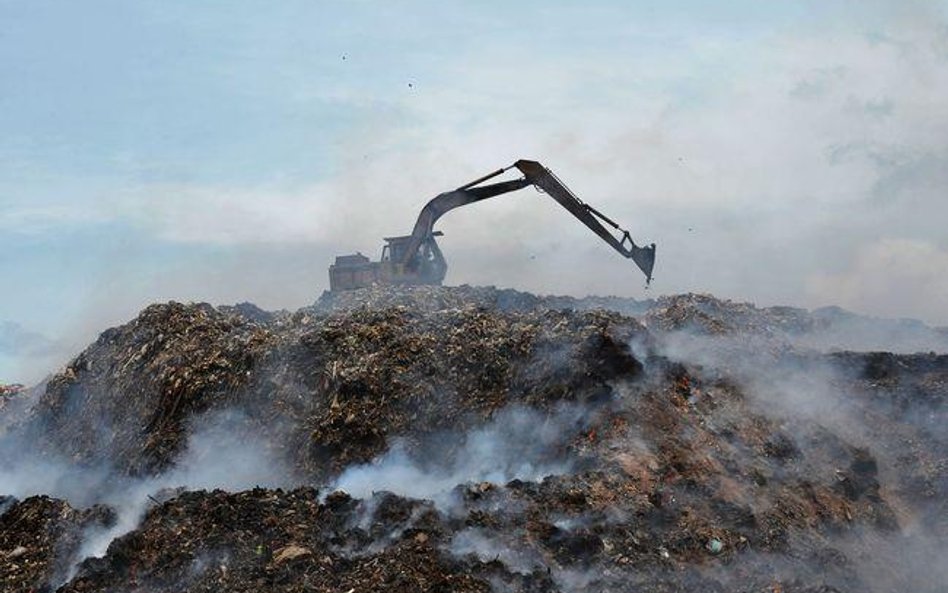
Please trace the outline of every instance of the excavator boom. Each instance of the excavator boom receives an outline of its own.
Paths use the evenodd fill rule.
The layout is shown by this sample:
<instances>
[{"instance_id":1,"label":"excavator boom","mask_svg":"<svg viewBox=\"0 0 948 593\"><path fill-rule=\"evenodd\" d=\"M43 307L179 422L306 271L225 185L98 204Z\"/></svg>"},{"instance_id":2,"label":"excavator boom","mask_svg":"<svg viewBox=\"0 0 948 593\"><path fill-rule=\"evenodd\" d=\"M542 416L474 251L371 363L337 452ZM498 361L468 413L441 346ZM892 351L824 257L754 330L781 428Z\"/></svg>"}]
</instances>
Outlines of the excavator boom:
<instances>
[{"instance_id":1,"label":"excavator boom","mask_svg":"<svg viewBox=\"0 0 948 593\"><path fill-rule=\"evenodd\" d=\"M371 262L361 254L337 257L335 264L330 266L330 289L334 291L363 287L374 283L389 284L442 284L448 266L434 238L441 234L432 229L439 218L452 209L517 190L532 185L554 199L622 255L633 260L646 276L647 282L651 282L655 256L655 245L640 247L634 243L629 232L605 215L579 199L549 170L536 161L518 160L514 164L481 177L454 190L440 194L428 202L421 211L410 235L386 238L381 261ZM481 184L514 168L523 174L523 178L486 185ZM615 230L610 231L603 223Z\"/></svg>"}]
</instances>

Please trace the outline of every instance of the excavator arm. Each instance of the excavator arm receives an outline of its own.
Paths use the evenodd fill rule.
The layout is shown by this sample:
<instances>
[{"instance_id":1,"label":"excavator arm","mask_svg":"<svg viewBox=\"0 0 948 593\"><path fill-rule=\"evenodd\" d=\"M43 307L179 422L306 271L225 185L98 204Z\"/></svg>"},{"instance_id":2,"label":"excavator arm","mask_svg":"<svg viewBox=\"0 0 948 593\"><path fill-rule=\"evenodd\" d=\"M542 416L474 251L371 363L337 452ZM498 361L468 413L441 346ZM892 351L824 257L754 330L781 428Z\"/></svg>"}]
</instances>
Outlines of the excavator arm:
<instances>
[{"instance_id":1,"label":"excavator arm","mask_svg":"<svg viewBox=\"0 0 948 593\"><path fill-rule=\"evenodd\" d=\"M647 283L651 281L655 258L655 243L645 247L637 246L632 239L630 233L615 222L591 206L583 202L577 197L549 170L536 161L519 160L513 165L523 173L527 181L546 193L565 208L617 251L625 257L632 259L647 277ZM618 238L601 223L605 222L622 235Z\"/></svg>"},{"instance_id":2,"label":"excavator arm","mask_svg":"<svg viewBox=\"0 0 948 593\"><path fill-rule=\"evenodd\" d=\"M551 171L535 161L519 160L512 165L495 171L449 192L440 194L427 203L420 213L410 236L404 237L407 241L394 258L402 269L413 269L423 264L421 255L423 246L438 259L437 267L447 268L434 241L433 225L444 214L453 209L533 185L554 199L622 255L633 260L647 277L647 282L651 281L655 255L655 244L645 247L637 246L631 238L630 233L606 216L574 195ZM523 178L486 185L479 185L515 167L523 174ZM621 234L617 237L615 233L606 228L604 222ZM439 272L443 278L443 269Z\"/></svg>"}]
</instances>

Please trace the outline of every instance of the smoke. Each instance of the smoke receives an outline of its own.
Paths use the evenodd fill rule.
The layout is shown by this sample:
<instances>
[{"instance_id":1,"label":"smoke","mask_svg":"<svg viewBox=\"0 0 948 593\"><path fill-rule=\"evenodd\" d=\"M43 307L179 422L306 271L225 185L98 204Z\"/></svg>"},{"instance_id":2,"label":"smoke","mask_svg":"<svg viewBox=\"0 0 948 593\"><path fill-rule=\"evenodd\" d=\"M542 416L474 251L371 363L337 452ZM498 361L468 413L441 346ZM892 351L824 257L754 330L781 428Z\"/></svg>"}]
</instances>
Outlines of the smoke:
<instances>
[{"instance_id":1,"label":"smoke","mask_svg":"<svg viewBox=\"0 0 948 593\"><path fill-rule=\"evenodd\" d=\"M509 571L521 574L528 575L545 566L541 557L533 550L528 548L510 546L500 541L485 530L475 527L463 530L454 535L448 546L448 551L458 557L472 555L482 562L501 561Z\"/></svg>"},{"instance_id":2,"label":"smoke","mask_svg":"<svg viewBox=\"0 0 948 593\"><path fill-rule=\"evenodd\" d=\"M0 480L6 492L21 498L39 493L64 498L78 508L102 503L114 510L115 522L109 525L86 528L80 546L62 576L65 582L74 577L84 559L103 556L113 541L136 528L149 508L177 495L180 491L219 488L233 492L257 486L283 487L302 483L282 461L274 442L246 433L247 421L240 411L231 410L195 418L187 446L172 468L159 475L141 478L120 477L108 464L77 466L67 460L29 453L21 434L8 432L0 443ZM463 433L450 432L431 435L419 442L395 440L387 452L371 463L348 468L324 492L342 490L362 500L350 527L377 532L379 492L385 491L409 498L430 499L445 516L466 513L459 497L462 485L483 483L504 484L512 480L535 481L572 472L579 459L569 445L575 436L595 422L599 410L586 406L565 403L546 411L512 406L496 412L489 422ZM377 553L397 541L425 510L419 506L407 520L385 533L378 533L369 547L340 551L351 556ZM446 551L461 556L475 552L486 536L472 531L460 533ZM197 558L194 570L203 570L207 562ZM510 558L512 569L521 566ZM515 511L513 503L506 510Z\"/></svg>"},{"instance_id":3,"label":"smoke","mask_svg":"<svg viewBox=\"0 0 948 593\"><path fill-rule=\"evenodd\" d=\"M14 381L30 383L38 381L66 360L69 353L67 345L14 322L0 320L0 384Z\"/></svg>"},{"instance_id":4,"label":"smoke","mask_svg":"<svg viewBox=\"0 0 948 593\"><path fill-rule=\"evenodd\" d=\"M864 378L868 355L829 355L814 349L814 343L861 346L899 334L904 347L911 351L918 337L932 335L929 328L848 317L845 324L837 324L830 340L825 334L803 346L800 336L741 335L716 337L677 331L660 337L646 353L642 344L632 345L652 373L664 370L669 362L678 362L710 381L724 379L744 405L735 407L724 398L705 405L701 388L696 388L688 402L703 431L714 433L730 456L716 458L733 472L745 472L763 462L774 469L773 481L794 485L823 484L833 488L853 478L852 469L859 462L874 467L867 483L877 480L887 508L896 509L897 522L892 529L867 525L858 529L819 535L789 531L786 552L766 555L749 548L740 550L725 564L699 565L685 575L654 569L634 577L696 586L710 583L746 586L738 575L749 570L756 580L773 574L774 582L824 582L827 586L866 583L865 590L880 593L909 583L923 591L936 591L944 573L940 567L948 546L942 534L912 526L903 508L920 508L918 501L906 501L905 472L899 465L920 457L901 438L923 429L942 431L925 412L926 401L895 402L888 399L891 378L876 386ZM456 445L430 448L403 440L372 463L350 468L331 486L365 499L380 489L408 497L433 499L440 510L458 518L482 507L505 516L503 529L474 525L454 532L443 551L462 560L473 558L483 564L500 563L509 576L490 578L495 590L518 590L510 579L544 576L562 591L598 590L628 582L626 573L615 573L601 565L561 564L533 538L509 526L524 513L504 494L489 495L475 504L459 505L457 485L484 482L503 484L515 478L539 483L549 476L578 474L576 455L549 455L593 423L589 412L566 407L548 418L533 410L512 409L498 415L487 426L443 440ZM755 420L734 417L738 414L756 415L777 431L764 435L766 456L786 456L788 461L775 461L728 445L727 430L752 430ZM647 442L636 432L602 445L609 450L630 452L628 472L641 471L652 451L666 451L653 433ZM579 516L546 517L567 541L580 542L588 521ZM633 415L648 411L640 407L641 389L620 387L621 398L611 410ZM776 490L761 490L744 500L753 515L762 516L777 502ZM700 505L687 490L676 490L668 505ZM549 422L561 434L552 438L538 428ZM594 521L597 535L606 547L603 521ZM671 563L664 543L654 542L659 554ZM701 435L685 427L681 435L701 440ZM363 521L373 520L369 507ZM699 447L690 454L704 457ZM618 523L636 522L625 516Z\"/></svg>"},{"instance_id":5,"label":"smoke","mask_svg":"<svg viewBox=\"0 0 948 593\"><path fill-rule=\"evenodd\" d=\"M77 465L65 460L38 454L22 434L11 432L0 438L0 482L4 493L19 498L40 494L63 498L76 507L86 507L96 504L105 504L115 511L115 522L106 527L96 526L86 528L81 545L64 580L72 579L79 564L86 558L103 556L112 541L137 527L148 508L183 490L218 489L238 491L254 487L281 487L300 483L293 476L293 471L274 453L277 449L272 441L250 434L243 430L247 423L241 411L230 410L196 418L185 451L169 471L156 476L137 478L122 476L107 464Z\"/></svg>"},{"instance_id":6,"label":"smoke","mask_svg":"<svg viewBox=\"0 0 948 593\"><path fill-rule=\"evenodd\" d=\"M863 479L892 512L891 518L829 534L821 541L814 541L812 532L791 537L787 554L761 555L751 551L740 554L740 565L769 566L786 581L808 574L845 590L855 583L874 593L902 590L941 591L946 577L944 567L948 557L948 538L942 521L943 505L930 494L944 488L944 470L930 467L930 458L946 454L945 406L926 367L943 357L923 353L902 358L890 354L858 352L868 350L946 350L931 329L916 322L896 322L867 319L833 310L823 314L842 318L826 329L795 336L728 335L711 337L682 330L663 335L654 342L661 355L699 371L702 376L718 377L737 384L748 405L745 412L757 414L775 422L780 434L769 435L777 454L792 459L782 472L796 472L810 482L844 485L853 479L853 468L859 465L870 472ZM709 426L729 426L738 411L721 405L709 419ZM732 582L734 571L722 569L713 572L722 583ZM756 512L773 503L759 497L751 504ZM816 550L831 551L835 556L820 559ZM857 352L835 352L842 346ZM753 468L751 458L740 461Z\"/></svg>"},{"instance_id":7,"label":"smoke","mask_svg":"<svg viewBox=\"0 0 948 593\"><path fill-rule=\"evenodd\" d=\"M852 536L841 538L834 544L852 560L855 570L869 586L871 591L880 593L892 591L917 591L931 593L943 591L948 578L948 541L943 534L938 536L923 532L906 532L888 536L870 531L865 531Z\"/></svg>"},{"instance_id":8,"label":"smoke","mask_svg":"<svg viewBox=\"0 0 948 593\"><path fill-rule=\"evenodd\" d=\"M385 491L408 497L433 500L443 510L449 508L453 500L452 492L458 485L486 482L504 484L512 480L538 481L548 476L569 473L575 460L570 457L568 446L571 439L591 421L592 410L574 405L563 405L550 412L518 407L506 408L495 415L490 422L467 433L439 435L421 447L412 447L404 440L395 441L387 452L373 462L348 468L331 485L330 490L341 490L357 498L370 498L374 492Z\"/></svg>"},{"instance_id":9,"label":"smoke","mask_svg":"<svg viewBox=\"0 0 948 593\"><path fill-rule=\"evenodd\" d=\"M237 428L244 422L239 413L230 411L216 414L200 422L198 428L190 437L186 451L170 472L151 478L129 482L110 492L96 502L105 503L116 510L118 519L114 525L106 529L95 529L87 535L77 557L77 564L86 558L102 556L112 540L134 529L140 522L149 505L158 502L160 493L180 489L192 490L215 489L238 491L254 487L278 487L294 484L292 473L281 459L270 454L273 445L268 441L243 434Z\"/></svg>"}]
</instances>

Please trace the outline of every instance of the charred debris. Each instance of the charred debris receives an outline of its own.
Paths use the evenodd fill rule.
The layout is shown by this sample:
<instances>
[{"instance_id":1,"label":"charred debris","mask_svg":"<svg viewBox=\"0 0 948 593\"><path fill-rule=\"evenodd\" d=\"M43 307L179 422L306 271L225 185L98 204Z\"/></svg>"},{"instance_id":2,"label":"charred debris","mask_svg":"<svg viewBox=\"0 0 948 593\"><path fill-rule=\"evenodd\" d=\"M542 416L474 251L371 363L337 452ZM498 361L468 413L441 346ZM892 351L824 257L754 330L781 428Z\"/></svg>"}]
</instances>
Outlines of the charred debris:
<instances>
[{"instance_id":1,"label":"charred debris","mask_svg":"<svg viewBox=\"0 0 948 593\"><path fill-rule=\"evenodd\" d=\"M48 496L0 497L0 590L9 591L115 592L128 591L731 591L940 591L948 526L948 441L945 437L948 355L935 353L858 352L833 346L858 325L863 334L906 341L908 328L835 312L759 307L687 294L645 302L626 299L545 297L496 288L377 287L327 295L297 312L265 312L249 304L227 307L171 303L151 306L126 325L108 330L50 381L27 413L3 427L0 467L11 495L23 476L23 459L38 472L65 465L101 476L79 499L58 486ZM121 531L121 489L175 472L205 424L227 413L227 432L286 467L281 485L228 491L184 482L149 491L139 516ZM212 468L231 445L211 439L206 444L205 467ZM114 534L101 556L88 553L89 537ZM922 327L916 338L935 349L943 335Z\"/></svg>"}]
</instances>

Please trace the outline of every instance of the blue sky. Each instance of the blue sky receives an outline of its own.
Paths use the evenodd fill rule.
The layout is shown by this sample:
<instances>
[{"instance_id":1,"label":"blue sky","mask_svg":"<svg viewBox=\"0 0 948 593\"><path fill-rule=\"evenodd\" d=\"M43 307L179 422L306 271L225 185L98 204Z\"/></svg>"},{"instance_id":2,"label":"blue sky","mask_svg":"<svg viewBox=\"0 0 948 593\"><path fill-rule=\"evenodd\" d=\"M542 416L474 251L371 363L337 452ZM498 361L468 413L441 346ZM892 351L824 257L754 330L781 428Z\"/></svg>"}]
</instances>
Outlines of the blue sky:
<instances>
[{"instance_id":1,"label":"blue sky","mask_svg":"<svg viewBox=\"0 0 948 593\"><path fill-rule=\"evenodd\" d=\"M584 229L535 196L516 196L444 219L450 283L491 283L540 292L621 294L640 297L680 291L708 291L724 297L811 307L834 303L875 315L919 317L932 324L948 324L944 187L948 181L948 10L944 1L888 2L475 2L68 2L0 0L0 276L4 283L0 320L57 344L38 355L0 348L0 380L35 379L109 325L124 322L153 300L255 301L266 307L297 307L319 296L332 255L357 250L375 254L380 237L406 232L426 198L522 156L542 159L588 201L626 224L641 241L659 243L657 281L650 291Z\"/></svg>"}]
</instances>

